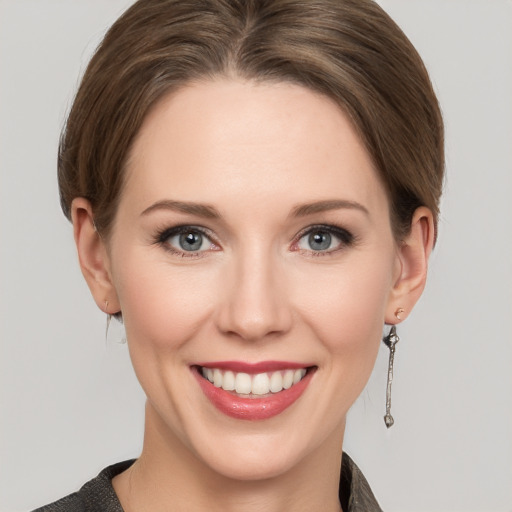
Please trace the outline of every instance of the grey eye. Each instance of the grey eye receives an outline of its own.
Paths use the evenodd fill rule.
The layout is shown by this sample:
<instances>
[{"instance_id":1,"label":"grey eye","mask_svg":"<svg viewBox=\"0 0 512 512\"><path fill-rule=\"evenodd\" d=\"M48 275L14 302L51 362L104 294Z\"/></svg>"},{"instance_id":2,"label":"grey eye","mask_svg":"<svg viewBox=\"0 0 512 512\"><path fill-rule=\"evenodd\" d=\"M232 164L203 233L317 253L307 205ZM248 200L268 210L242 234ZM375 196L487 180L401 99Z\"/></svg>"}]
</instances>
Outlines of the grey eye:
<instances>
[{"instance_id":1,"label":"grey eye","mask_svg":"<svg viewBox=\"0 0 512 512\"><path fill-rule=\"evenodd\" d=\"M319 251L323 251L329 249L331 245L332 237L330 233L325 232L321 231L317 231L309 234L308 237L308 242L309 246L312 250Z\"/></svg>"},{"instance_id":2,"label":"grey eye","mask_svg":"<svg viewBox=\"0 0 512 512\"><path fill-rule=\"evenodd\" d=\"M331 232L331 230L318 228L305 233L300 239L297 246L302 250L317 252L330 252L338 249L341 245L350 243L350 239L344 240L344 235L347 239L349 235L343 231L339 235Z\"/></svg>"},{"instance_id":3,"label":"grey eye","mask_svg":"<svg viewBox=\"0 0 512 512\"><path fill-rule=\"evenodd\" d=\"M195 230L187 230L165 237L165 242L178 251L187 252L202 252L211 249L212 245L213 245L211 241L207 236L200 232Z\"/></svg>"},{"instance_id":4,"label":"grey eye","mask_svg":"<svg viewBox=\"0 0 512 512\"><path fill-rule=\"evenodd\" d=\"M179 235L179 242L180 248L186 251L196 251L200 250L203 243L203 237L200 233L194 232Z\"/></svg>"}]
</instances>

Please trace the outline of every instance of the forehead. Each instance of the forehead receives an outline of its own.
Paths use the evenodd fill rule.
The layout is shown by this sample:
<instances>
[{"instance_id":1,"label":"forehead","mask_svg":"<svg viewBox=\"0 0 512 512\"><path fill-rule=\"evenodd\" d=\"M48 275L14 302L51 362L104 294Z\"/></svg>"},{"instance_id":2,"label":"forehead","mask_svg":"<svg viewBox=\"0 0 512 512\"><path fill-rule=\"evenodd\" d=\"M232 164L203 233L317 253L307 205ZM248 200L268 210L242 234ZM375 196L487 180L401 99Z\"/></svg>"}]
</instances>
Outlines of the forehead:
<instances>
[{"instance_id":1,"label":"forehead","mask_svg":"<svg viewBox=\"0 0 512 512\"><path fill-rule=\"evenodd\" d=\"M257 83L234 80L219 80L192 84L168 95L151 110L139 132L131 151L123 196L127 195L142 208L148 203L171 195L173 199L206 202L217 202L258 198L266 202L304 202L342 196L346 199L387 206L387 199L368 154L344 113L331 99L298 85L287 83Z\"/></svg>"}]
</instances>

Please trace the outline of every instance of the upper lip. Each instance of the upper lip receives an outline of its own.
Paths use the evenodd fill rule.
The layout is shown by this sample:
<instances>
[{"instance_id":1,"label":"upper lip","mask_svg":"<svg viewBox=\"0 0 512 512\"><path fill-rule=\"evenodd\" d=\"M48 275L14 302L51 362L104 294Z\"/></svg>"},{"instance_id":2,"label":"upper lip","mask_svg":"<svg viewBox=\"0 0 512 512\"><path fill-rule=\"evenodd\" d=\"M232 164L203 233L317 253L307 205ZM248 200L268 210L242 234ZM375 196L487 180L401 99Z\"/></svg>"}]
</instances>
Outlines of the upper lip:
<instances>
[{"instance_id":1,"label":"upper lip","mask_svg":"<svg viewBox=\"0 0 512 512\"><path fill-rule=\"evenodd\" d=\"M239 361L216 361L212 362L197 363L197 366L208 368L224 370L229 370L238 373L259 374L257 373L271 372L290 369L295 369L308 368L315 365L305 363L282 361L263 361L254 363Z\"/></svg>"}]
</instances>

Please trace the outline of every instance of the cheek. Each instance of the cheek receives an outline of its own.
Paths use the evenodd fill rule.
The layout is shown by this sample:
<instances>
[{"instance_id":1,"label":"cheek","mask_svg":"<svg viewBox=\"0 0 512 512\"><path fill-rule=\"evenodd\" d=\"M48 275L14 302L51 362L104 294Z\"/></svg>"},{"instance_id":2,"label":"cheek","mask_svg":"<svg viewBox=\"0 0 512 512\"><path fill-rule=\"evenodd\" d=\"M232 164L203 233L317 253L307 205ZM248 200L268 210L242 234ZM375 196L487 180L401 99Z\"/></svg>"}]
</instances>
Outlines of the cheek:
<instances>
[{"instance_id":1,"label":"cheek","mask_svg":"<svg viewBox=\"0 0 512 512\"><path fill-rule=\"evenodd\" d=\"M339 425L366 385L373 369L380 345L391 278L387 265L367 267L363 271L353 267L350 272L338 272L323 282L320 276L310 276L312 286L316 291L303 300L303 317L316 338L322 343L323 353L322 363L324 379L323 383L325 392L318 399L318 408L326 411L325 424Z\"/></svg>"},{"instance_id":2,"label":"cheek","mask_svg":"<svg viewBox=\"0 0 512 512\"><path fill-rule=\"evenodd\" d=\"M136 253L132 255L126 254L116 271L114 278L123 314L128 339L131 344L144 344L148 350L152 347L159 350L176 349L194 335L202 326L214 302L215 288L211 271L201 266L196 266L192 271L170 266L165 257L151 258Z\"/></svg>"},{"instance_id":3,"label":"cheek","mask_svg":"<svg viewBox=\"0 0 512 512\"><path fill-rule=\"evenodd\" d=\"M301 315L323 345L331 358L331 365L343 365L345 371L349 372L369 374L376 358L383 327L389 294L392 287L392 260L367 262L365 258L360 258L356 265L351 262L327 272L323 269L314 269L307 273L307 282L302 277L302 284L295 289L296 302L301 311Z\"/></svg>"},{"instance_id":4,"label":"cheek","mask_svg":"<svg viewBox=\"0 0 512 512\"><path fill-rule=\"evenodd\" d=\"M206 324L214 301L215 289L212 272L202 271L198 265L193 271L186 271L170 264L165 257L148 258L147 251L139 253L126 250L113 276L122 310L131 360L137 377L149 400L162 417L175 418L177 425L183 424L183 403L193 403L193 397L184 400L191 391L181 382L188 382L189 375L188 364L194 345L189 343ZM179 425L176 431L177 435L184 435Z\"/></svg>"}]
</instances>

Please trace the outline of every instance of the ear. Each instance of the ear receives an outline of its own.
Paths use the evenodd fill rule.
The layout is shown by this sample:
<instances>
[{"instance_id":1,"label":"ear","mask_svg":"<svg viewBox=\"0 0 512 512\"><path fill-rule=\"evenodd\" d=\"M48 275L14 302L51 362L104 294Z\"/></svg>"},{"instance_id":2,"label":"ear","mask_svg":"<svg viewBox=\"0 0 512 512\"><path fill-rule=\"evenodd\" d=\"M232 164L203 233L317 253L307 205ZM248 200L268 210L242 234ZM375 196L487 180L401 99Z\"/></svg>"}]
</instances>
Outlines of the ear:
<instances>
[{"instance_id":1,"label":"ear","mask_svg":"<svg viewBox=\"0 0 512 512\"><path fill-rule=\"evenodd\" d=\"M427 207L421 207L415 211L412 219L410 232L397 249L397 265L399 271L389 298L385 321L388 324L397 324L406 318L420 297L425 287L428 267L428 262L434 243L434 224L432 212Z\"/></svg>"},{"instance_id":2,"label":"ear","mask_svg":"<svg viewBox=\"0 0 512 512\"><path fill-rule=\"evenodd\" d=\"M96 229L94 222L92 208L89 201L83 198L75 198L72 203L71 210L75 241L81 270L98 307L107 314L113 314L120 311L119 300L112 279L109 254L105 242Z\"/></svg>"}]
</instances>

